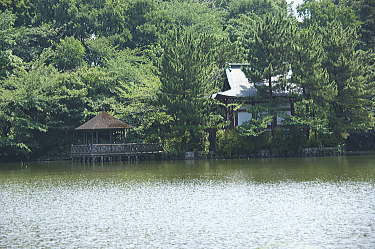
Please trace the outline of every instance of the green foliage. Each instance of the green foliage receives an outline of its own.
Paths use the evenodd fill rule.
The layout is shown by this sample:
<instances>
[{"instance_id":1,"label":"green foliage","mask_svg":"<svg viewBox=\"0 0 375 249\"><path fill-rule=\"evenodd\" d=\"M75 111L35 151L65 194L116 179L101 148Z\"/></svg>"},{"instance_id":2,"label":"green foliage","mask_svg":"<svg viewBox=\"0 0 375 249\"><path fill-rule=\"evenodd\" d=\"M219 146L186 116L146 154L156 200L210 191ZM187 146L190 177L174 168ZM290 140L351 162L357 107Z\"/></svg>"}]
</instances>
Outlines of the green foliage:
<instances>
[{"instance_id":1,"label":"green foliage","mask_svg":"<svg viewBox=\"0 0 375 249\"><path fill-rule=\"evenodd\" d=\"M361 27L360 31L361 35L361 39L364 43L364 47L365 49L374 51L375 47L375 2L371 0L356 0L358 1L353 1L352 6L352 7L357 14L357 15L361 22Z\"/></svg>"},{"instance_id":2,"label":"green foliage","mask_svg":"<svg viewBox=\"0 0 375 249\"><path fill-rule=\"evenodd\" d=\"M279 155L290 156L295 156L300 154L302 150L308 143L308 136L304 126L296 125L284 125L283 127L279 127L275 129L272 139L269 146L272 153Z\"/></svg>"},{"instance_id":3,"label":"green foliage","mask_svg":"<svg viewBox=\"0 0 375 249\"><path fill-rule=\"evenodd\" d=\"M28 72L24 71L20 71L16 74L3 82L1 91L0 112L1 125L0 130L1 146L2 148L14 153L37 151L40 147L40 140L37 139L43 133L47 132L49 127L60 127L65 125L65 121L76 122L80 120L76 118L79 114L73 107L80 104L80 100L83 96L79 90L73 89L69 89L70 79L67 75L61 74L52 66L38 65Z\"/></svg>"},{"instance_id":4,"label":"green foliage","mask_svg":"<svg viewBox=\"0 0 375 249\"><path fill-rule=\"evenodd\" d=\"M217 136L217 141L218 139L217 146L217 151L227 157L232 157L232 156L237 154L241 150L246 147L243 146L243 143L241 143L241 139L244 139L234 130L229 130L223 131L225 130L219 130Z\"/></svg>"},{"instance_id":5,"label":"green foliage","mask_svg":"<svg viewBox=\"0 0 375 249\"><path fill-rule=\"evenodd\" d=\"M113 91L111 96L117 96L115 102L111 105L111 109L115 110L121 118L134 126L137 139L144 139L145 141L160 142L157 130L160 129L156 124L165 122L168 119L157 104L157 96L160 86L160 81L156 74L157 70L148 59L143 56L137 55L137 51L125 50L106 63L106 71L112 78L111 86Z\"/></svg>"},{"instance_id":6,"label":"green foliage","mask_svg":"<svg viewBox=\"0 0 375 249\"><path fill-rule=\"evenodd\" d=\"M294 36L297 27L294 19L282 13L272 14L268 14L254 20L249 19L242 25L245 25L247 31L244 32L240 38L248 56L247 60L251 65L249 72L250 78L256 82L265 79L271 79L272 76L280 75L285 75L289 71L292 57L291 49L294 42Z\"/></svg>"},{"instance_id":7,"label":"green foliage","mask_svg":"<svg viewBox=\"0 0 375 249\"><path fill-rule=\"evenodd\" d=\"M116 85L113 85L114 81L110 74L102 68L98 67L89 67L85 66L76 71L76 75L82 82L87 92L84 101L85 105L81 107L85 117L92 117L101 111L110 111L112 106L116 101L114 93Z\"/></svg>"},{"instance_id":8,"label":"green foliage","mask_svg":"<svg viewBox=\"0 0 375 249\"><path fill-rule=\"evenodd\" d=\"M269 123L272 122L273 118L271 115L265 115L257 118L253 118L249 121L242 125L238 128L241 135L246 136L258 136L266 132L268 127Z\"/></svg>"},{"instance_id":9,"label":"green foliage","mask_svg":"<svg viewBox=\"0 0 375 249\"><path fill-rule=\"evenodd\" d=\"M264 133L260 135L256 136L245 136L236 130L234 129L232 130L218 130L217 137L217 152L226 157L237 157L243 155L247 155L255 153L265 149L269 149L271 138L269 133Z\"/></svg>"},{"instance_id":10,"label":"green foliage","mask_svg":"<svg viewBox=\"0 0 375 249\"><path fill-rule=\"evenodd\" d=\"M32 0L2 0L0 4L0 157L6 154L16 158L27 155L38 156L38 152L70 145L70 130L100 111L108 111L134 126L132 141L147 142L163 142L167 151L207 150L209 130L218 129L218 151L229 156L251 153L264 149L283 154L290 154L309 146L334 146L348 139L362 148L368 148L364 142L358 143L357 138L371 138L374 126L375 101L374 14L374 1L366 0L341 1L323 0L306 0L299 9L300 19L293 17L285 0L213 0L207 1L185 0ZM253 82L266 79L270 82L272 76L283 75L277 83L257 89L264 104L251 107L254 119L234 131L220 130L226 126L224 104L210 99L211 94L222 89L225 78L224 70L227 62L248 63L252 66L246 73ZM269 96L280 87L285 87L286 81L300 88L302 93L294 96L294 115L286 120L283 127L269 129L269 121L274 121L282 103ZM291 79L284 77L291 69L293 73Z\"/></svg>"},{"instance_id":11,"label":"green foliage","mask_svg":"<svg viewBox=\"0 0 375 249\"><path fill-rule=\"evenodd\" d=\"M228 6L229 18L236 18L242 15L254 15L259 16L267 14L273 14L277 13L281 11L286 13L287 9L287 4L285 0L230 0Z\"/></svg>"},{"instance_id":12,"label":"green foliage","mask_svg":"<svg viewBox=\"0 0 375 249\"><path fill-rule=\"evenodd\" d=\"M281 105L286 105L274 97L274 93L278 90L285 89L286 83L290 83L286 77L292 67L293 57L293 49L295 42L295 36L297 29L297 24L296 19L274 7L274 13L270 13L259 15L254 15L242 16L233 22L229 30L232 34L232 39L242 44L245 57L251 66L246 71L249 79L253 82L260 82L266 80L267 85L262 86L256 86L258 89L258 97L264 104L263 111L251 110L256 114L250 122L241 127L241 133L250 136L256 136L264 132L269 123L273 134L276 123L276 114ZM272 81L273 76L278 76L279 80L276 82ZM268 115L262 118L258 114L264 112ZM256 108L261 106L259 104Z\"/></svg>"},{"instance_id":13,"label":"green foliage","mask_svg":"<svg viewBox=\"0 0 375 249\"><path fill-rule=\"evenodd\" d=\"M172 1L168 1L160 2L155 10L147 14L148 22L139 28L140 31L147 32L149 36L154 36L156 41L164 40L164 36L168 35L167 31L178 28L189 28L194 32L202 34L205 33L221 37L227 36L223 30L223 21L224 12L219 9L212 8L209 3L190 0L186 1L176 0Z\"/></svg>"},{"instance_id":14,"label":"green foliage","mask_svg":"<svg viewBox=\"0 0 375 249\"><path fill-rule=\"evenodd\" d=\"M2 10L0 13L0 46L1 50L8 49L15 43L15 30L14 25L15 19L15 15L8 11L3 12Z\"/></svg>"},{"instance_id":15,"label":"green foliage","mask_svg":"<svg viewBox=\"0 0 375 249\"><path fill-rule=\"evenodd\" d=\"M0 11L2 11L7 10L17 14L16 17L15 22L16 26L27 25L32 19L34 15L33 1L29 0L1 0L0 3Z\"/></svg>"},{"instance_id":16,"label":"green foliage","mask_svg":"<svg viewBox=\"0 0 375 249\"><path fill-rule=\"evenodd\" d=\"M324 63L326 67L329 77L329 81L334 84L336 91L335 97L331 104L332 111L330 117L331 126L336 135L347 139L347 135L350 131L365 130L372 128L374 124L374 102L371 96L374 94L375 84L369 77L373 77L374 69L374 65L369 58L369 54L363 51L356 51L356 47L358 43L356 37L356 32L351 29L346 29L338 25L334 25L328 27L333 35L330 40L327 33L323 36L328 38L325 40L324 48L327 50Z\"/></svg>"},{"instance_id":17,"label":"green foliage","mask_svg":"<svg viewBox=\"0 0 375 249\"><path fill-rule=\"evenodd\" d=\"M210 109L212 102L209 97L215 92L215 79L218 72L218 67L216 63L218 56L216 48L219 44L220 40L215 39L212 35L204 34L198 34L189 30L178 29L172 31L163 43L164 52L160 65L160 77L161 83L160 102L171 117L172 121L165 129L164 137L179 137L176 146L177 151L183 151L197 149L201 148L202 144L201 140L204 129L209 127L209 122L211 114Z\"/></svg>"},{"instance_id":18,"label":"green foliage","mask_svg":"<svg viewBox=\"0 0 375 249\"><path fill-rule=\"evenodd\" d=\"M156 42L157 36L156 27L159 23L153 23L153 19L158 15L158 10L156 1L151 0L137 0L132 2L127 10L128 22L128 27L130 31L132 39L129 40L128 45L131 47L137 47L146 46Z\"/></svg>"},{"instance_id":19,"label":"green foliage","mask_svg":"<svg viewBox=\"0 0 375 249\"><path fill-rule=\"evenodd\" d=\"M218 140L218 152L228 157L234 157L259 153L263 150L266 150L275 155L286 156L295 156L300 154L303 148L309 145L309 139L304 126L297 125L293 124L294 125L286 125L282 127L277 127L272 135L269 131L255 134L244 134L244 130L241 126L237 129L224 131L219 129L217 136ZM327 142L326 145L330 145Z\"/></svg>"},{"instance_id":20,"label":"green foliage","mask_svg":"<svg viewBox=\"0 0 375 249\"><path fill-rule=\"evenodd\" d=\"M72 37L67 37L67 38L60 40L59 44L57 45L55 54L54 59L54 63L56 67L63 71L67 71L76 69L84 64L85 49L84 47L80 41Z\"/></svg>"},{"instance_id":21,"label":"green foliage","mask_svg":"<svg viewBox=\"0 0 375 249\"><path fill-rule=\"evenodd\" d=\"M49 48L53 46L54 42L56 42L57 31L52 27L48 24L43 24L36 27L20 27L15 30L16 34L17 34L17 38L13 47L13 53L24 61L29 62L37 60L44 50Z\"/></svg>"},{"instance_id":22,"label":"green foliage","mask_svg":"<svg viewBox=\"0 0 375 249\"><path fill-rule=\"evenodd\" d=\"M300 34L301 41L296 50L300 70L296 69L297 77L304 89L305 97L311 99L314 107L314 115L328 124L329 130L333 132L335 139L340 143L346 139L351 132L364 131L370 129L374 126L374 78L374 62L370 53L359 50L360 45L357 31L358 23L353 10L340 4L335 5L326 1L317 2L313 1L304 5L305 13L310 13L305 18L304 23L305 27ZM310 40L309 44L302 45L303 40Z\"/></svg>"},{"instance_id":23,"label":"green foliage","mask_svg":"<svg viewBox=\"0 0 375 249\"><path fill-rule=\"evenodd\" d=\"M23 64L22 59L15 55L12 50L13 47L16 43L17 37L17 33L14 27L15 17L11 12L7 11L4 12L0 11L0 80L5 77L10 75L16 70L22 68Z\"/></svg>"},{"instance_id":24,"label":"green foliage","mask_svg":"<svg viewBox=\"0 0 375 249\"><path fill-rule=\"evenodd\" d=\"M334 21L338 22L345 27L357 27L360 23L353 9L346 7L343 3L336 4L331 0L322 0L318 1L314 0L312 1L307 1L298 8L299 13L303 18L303 26L307 27L313 24L323 27Z\"/></svg>"},{"instance_id":25,"label":"green foliage","mask_svg":"<svg viewBox=\"0 0 375 249\"><path fill-rule=\"evenodd\" d=\"M94 37L96 38L86 40L85 42L86 48L85 58L89 65L94 66L104 66L107 61L112 58L117 54L116 48L108 38L102 37Z\"/></svg>"}]
</instances>

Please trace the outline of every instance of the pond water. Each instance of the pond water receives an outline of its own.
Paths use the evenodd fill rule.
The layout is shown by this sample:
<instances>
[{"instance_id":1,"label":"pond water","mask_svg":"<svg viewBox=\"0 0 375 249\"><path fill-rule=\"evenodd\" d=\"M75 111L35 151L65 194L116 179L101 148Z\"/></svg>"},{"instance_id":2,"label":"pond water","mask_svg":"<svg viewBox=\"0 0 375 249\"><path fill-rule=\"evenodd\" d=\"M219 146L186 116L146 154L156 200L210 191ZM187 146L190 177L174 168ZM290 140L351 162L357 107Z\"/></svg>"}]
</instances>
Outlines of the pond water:
<instances>
[{"instance_id":1,"label":"pond water","mask_svg":"<svg viewBox=\"0 0 375 249\"><path fill-rule=\"evenodd\" d=\"M0 248L352 248L375 248L375 155L345 157L292 159L190 161L166 162L147 162L95 165L72 164L68 162L20 164L0 164Z\"/></svg>"}]
</instances>

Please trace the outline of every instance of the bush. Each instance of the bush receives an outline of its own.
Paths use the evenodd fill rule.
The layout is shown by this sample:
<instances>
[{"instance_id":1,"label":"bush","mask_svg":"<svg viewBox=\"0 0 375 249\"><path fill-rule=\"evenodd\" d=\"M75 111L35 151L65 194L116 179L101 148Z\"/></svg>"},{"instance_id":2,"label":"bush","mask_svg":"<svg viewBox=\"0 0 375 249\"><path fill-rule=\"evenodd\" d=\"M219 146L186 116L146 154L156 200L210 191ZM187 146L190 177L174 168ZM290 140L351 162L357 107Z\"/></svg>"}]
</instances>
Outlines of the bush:
<instances>
[{"instance_id":1,"label":"bush","mask_svg":"<svg viewBox=\"0 0 375 249\"><path fill-rule=\"evenodd\" d=\"M233 157L243 155L248 155L256 152L260 150L268 148L270 140L270 135L267 133L257 136L241 136L237 130L219 130L217 133L217 152L221 154L226 157Z\"/></svg>"},{"instance_id":2,"label":"bush","mask_svg":"<svg viewBox=\"0 0 375 249\"><path fill-rule=\"evenodd\" d=\"M281 127L277 127L274 131L273 138L272 136L270 147L272 154L276 154L281 156L298 155L307 144L308 140L307 133L305 129L302 126L292 125Z\"/></svg>"}]
</instances>

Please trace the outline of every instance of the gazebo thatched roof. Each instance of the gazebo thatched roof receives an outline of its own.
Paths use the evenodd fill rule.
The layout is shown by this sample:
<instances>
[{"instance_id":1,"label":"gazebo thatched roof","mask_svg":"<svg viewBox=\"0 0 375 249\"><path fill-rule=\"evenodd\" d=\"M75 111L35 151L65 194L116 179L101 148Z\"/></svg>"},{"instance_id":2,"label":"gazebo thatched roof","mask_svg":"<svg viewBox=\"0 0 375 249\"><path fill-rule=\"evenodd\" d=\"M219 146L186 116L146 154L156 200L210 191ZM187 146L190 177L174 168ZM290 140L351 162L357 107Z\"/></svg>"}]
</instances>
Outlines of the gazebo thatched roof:
<instances>
[{"instance_id":1,"label":"gazebo thatched roof","mask_svg":"<svg viewBox=\"0 0 375 249\"><path fill-rule=\"evenodd\" d=\"M85 123L74 129L77 130L89 130L118 129L124 129L131 128L133 127L129 125L105 112L100 112L99 114Z\"/></svg>"}]
</instances>

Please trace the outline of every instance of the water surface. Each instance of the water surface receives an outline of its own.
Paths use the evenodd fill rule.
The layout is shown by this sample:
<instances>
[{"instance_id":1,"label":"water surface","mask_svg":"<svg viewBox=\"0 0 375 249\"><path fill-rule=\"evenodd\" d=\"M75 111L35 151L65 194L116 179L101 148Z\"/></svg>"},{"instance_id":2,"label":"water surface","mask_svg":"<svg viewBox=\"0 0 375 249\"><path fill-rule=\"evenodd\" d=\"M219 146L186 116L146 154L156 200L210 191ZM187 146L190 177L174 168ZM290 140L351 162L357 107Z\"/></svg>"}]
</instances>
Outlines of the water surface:
<instances>
[{"instance_id":1,"label":"water surface","mask_svg":"<svg viewBox=\"0 0 375 249\"><path fill-rule=\"evenodd\" d=\"M190 161L168 162L143 162L128 164L73 164L69 162L21 164L0 164L0 248L375 248L375 156L293 159Z\"/></svg>"}]
</instances>

